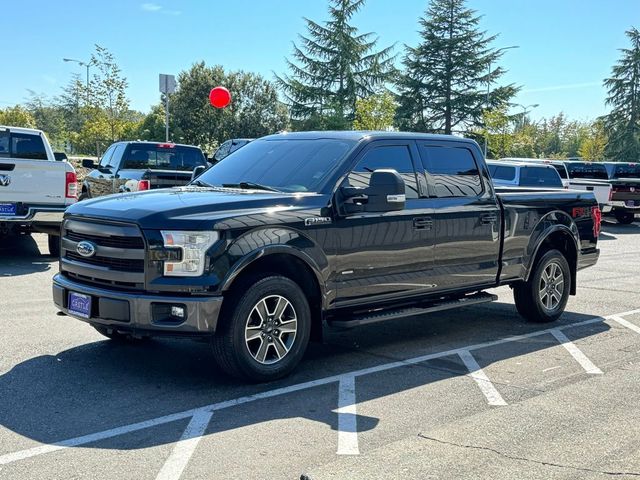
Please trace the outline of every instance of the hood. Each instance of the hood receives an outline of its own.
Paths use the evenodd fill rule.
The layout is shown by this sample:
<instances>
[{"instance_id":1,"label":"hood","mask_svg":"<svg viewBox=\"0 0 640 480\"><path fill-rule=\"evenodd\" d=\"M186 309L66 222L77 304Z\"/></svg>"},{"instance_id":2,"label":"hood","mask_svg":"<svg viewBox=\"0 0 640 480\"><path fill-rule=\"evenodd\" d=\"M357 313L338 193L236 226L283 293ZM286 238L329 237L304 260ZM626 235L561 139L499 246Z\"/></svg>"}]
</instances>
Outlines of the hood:
<instances>
[{"instance_id":1,"label":"hood","mask_svg":"<svg viewBox=\"0 0 640 480\"><path fill-rule=\"evenodd\" d=\"M67 215L79 216L134 223L145 229L211 229L218 221L233 217L270 211L274 212L327 205L325 196L318 194L295 194L250 190L216 189L190 186L186 187L122 194L111 195L76 203L67 210Z\"/></svg>"}]
</instances>

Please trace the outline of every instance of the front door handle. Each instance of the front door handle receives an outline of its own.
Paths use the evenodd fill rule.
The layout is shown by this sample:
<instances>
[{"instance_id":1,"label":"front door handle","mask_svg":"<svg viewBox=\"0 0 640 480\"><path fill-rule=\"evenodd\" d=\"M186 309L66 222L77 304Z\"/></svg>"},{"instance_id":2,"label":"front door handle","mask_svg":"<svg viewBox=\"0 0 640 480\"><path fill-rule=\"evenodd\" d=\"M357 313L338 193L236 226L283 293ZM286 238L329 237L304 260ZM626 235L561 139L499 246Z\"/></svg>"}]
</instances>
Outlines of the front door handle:
<instances>
[{"instance_id":1,"label":"front door handle","mask_svg":"<svg viewBox=\"0 0 640 480\"><path fill-rule=\"evenodd\" d=\"M433 222L432 218L428 217L415 217L417 218L413 218L413 225L414 229L423 230L429 230L433 227Z\"/></svg>"},{"instance_id":2,"label":"front door handle","mask_svg":"<svg viewBox=\"0 0 640 480\"><path fill-rule=\"evenodd\" d=\"M486 225L490 224L493 224L497 222L497 216L493 214L485 214L481 216L481 223Z\"/></svg>"}]
</instances>

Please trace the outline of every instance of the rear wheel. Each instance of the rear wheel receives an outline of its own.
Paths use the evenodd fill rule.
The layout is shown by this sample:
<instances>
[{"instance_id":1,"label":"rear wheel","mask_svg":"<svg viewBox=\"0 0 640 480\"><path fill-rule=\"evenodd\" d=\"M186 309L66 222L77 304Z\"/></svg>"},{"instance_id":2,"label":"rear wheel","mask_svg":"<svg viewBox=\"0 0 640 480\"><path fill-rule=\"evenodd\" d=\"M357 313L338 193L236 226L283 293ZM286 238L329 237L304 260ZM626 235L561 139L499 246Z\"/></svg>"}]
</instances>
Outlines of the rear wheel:
<instances>
[{"instance_id":1,"label":"rear wheel","mask_svg":"<svg viewBox=\"0 0 640 480\"><path fill-rule=\"evenodd\" d=\"M623 210L615 210L614 215L617 221L621 224L625 224L625 225L633 223L635 219L635 214L632 212L627 211Z\"/></svg>"},{"instance_id":2,"label":"rear wheel","mask_svg":"<svg viewBox=\"0 0 640 480\"><path fill-rule=\"evenodd\" d=\"M543 323L556 321L564 311L571 288L571 277L569 265L563 254L557 250L550 250L543 255L537 263L527 282L522 282L514 287L514 296L516 307L521 316L530 322Z\"/></svg>"},{"instance_id":3,"label":"rear wheel","mask_svg":"<svg viewBox=\"0 0 640 480\"><path fill-rule=\"evenodd\" d=\"M51 256L55 257L59 257L60 255L60 250L61 240L60 236L56 235L49 234L48 237L48 247L50 255Z\"/></svg>"},{"instance_id":4,"label":"rear wheel","mask_svg":"<svg viewBox=\"0 0 640 480\"><path fill-rule=\"evenodd\" d=\"M229 375L257 382L266 382L285 376L295 368L303 357L309 341L311 322L310 310L306 297L298 285L289 278L273 275L268 275L243 282L227 300L228 303L218 325L217 331L213 339L213 351L216 363Z\"/></svg>"}]
</instances>

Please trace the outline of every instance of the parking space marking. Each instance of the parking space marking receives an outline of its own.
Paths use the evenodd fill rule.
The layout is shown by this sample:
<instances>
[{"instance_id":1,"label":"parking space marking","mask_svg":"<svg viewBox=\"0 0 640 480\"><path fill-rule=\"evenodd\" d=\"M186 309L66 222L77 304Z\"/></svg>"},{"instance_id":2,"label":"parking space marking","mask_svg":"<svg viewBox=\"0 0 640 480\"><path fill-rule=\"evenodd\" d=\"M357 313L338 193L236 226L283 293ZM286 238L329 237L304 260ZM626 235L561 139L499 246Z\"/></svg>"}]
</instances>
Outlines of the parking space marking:
<instances>
[{"instance_id":1,"label":"parking space marking","mask_svg":"<svg viewBox=\"0 0 640 480\"><path fill-rule=\"evenodd\" d=\"M438 358L454 355L459 355L461 351L471 351L550 334L552 330L557 329L561 330L599 323L612 319L639 333L639 328L621 318L625 316L640 313L640 309L637 309L605 317L596 317L582 321L564 325L551 329L540 330L524 334L506 337L501 339L449 350L429 354L379 365L341 374L335 375L237 398L152 419L65 440L51 444L46 444L12 453L0 455L0 465L4 465L63 449L87 444L183 419L192 417L202 411L215 411L241 405L255 401L274 397L290 393L338 382L344 377L348 376L357 377L421 363Z\"/></svg>"},{"instance_id":2,"label":"parking space marking","mask_svg":"<svg viewBox=\"0 0 640 480\"><path fill-rule=\"evenodd\" d=\"M584 369L587 374L602 374L603 372L599 368L595 366L587 356L559 329L553 329L549 331L571 355Z\"/></svg>"},{"instance_id":3,"label":"parking space marking","mask_svg":"<svg viewBox=\"0 0 640 480\"><path fill-rule=\"evenodd\" d=\"M355 381L355 376L349 375L341 377L339 381L338 412L338 440L337 455L359 455L358 436L357 429Z\"/></svg>"},{"instance_id":4,"label":"parking space marking","mask_svg":"<svg viewBox=\"0 0 640 480\"><path fill-rule=\"evenodd\" d=\"M194 414L179 440L175 445L169 457L158 474L155 480L178 480L181 476L202 437L206 430L213 415L213 412L208 410L202 410Z\"/></svg>"},{"instance_id":5,"label":"parking space marking","mask_svg":"<svg viewBox=\"0 0 640 480\"><path fill-rule=\"evenodd\" d=\"M473 356L468 350L461 350L457 353L469 371L469 376L474 379L490 405L495 406L504 406L508 405L486 375Z\"/></svg>"},{"instance_id":6,"label":"parking space marking","mask_svg":"<svg viewBox=\"0 0 640 480\"><path fill-rule=\"evenodd\" d=\"M618 315L615 315L610 317L610 319L615 321L621 325L639 334L640 334L640 327L620 317L625 316L621 314Z\"/></svg>"}]
</instances>

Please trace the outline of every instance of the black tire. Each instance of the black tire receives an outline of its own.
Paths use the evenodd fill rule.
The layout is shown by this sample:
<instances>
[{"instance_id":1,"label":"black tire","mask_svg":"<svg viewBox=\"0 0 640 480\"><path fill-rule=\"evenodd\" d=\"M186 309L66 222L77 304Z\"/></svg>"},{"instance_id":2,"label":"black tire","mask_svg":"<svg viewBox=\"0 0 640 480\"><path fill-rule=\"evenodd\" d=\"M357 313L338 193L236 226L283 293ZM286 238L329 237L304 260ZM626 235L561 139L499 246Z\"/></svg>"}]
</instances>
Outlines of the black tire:
<instances>
[{"instance_id":1,"label":"black tire","mask_svg":"<svg viewBox=\"0 0 640 480\"><path fill-rule=\"evenodd\" d=\"M146 336L142 337L134 337L128 334L118 332L117 330L105 326L97 325L91 325L97 332L111 340L116 342L127 343L137 343L146 341L151 338Z\"/></svg>"},{"instance_id":2,"label":"black tire","mask_svg":"<svg viewBox=\"0 0 640 480\"><path fill-rule=\"evenodd\" d=\"M571 274L569 265L563 254L557 250L549 250L539 258L528 281L517 284L514 288L514 296L516 307L520 315L530 322L539 323L546 323L556 321L563 314L571 289ZM555 265L562 276L548 281L549 273L553 269L552 265ZM562 291L559 292L562 279Z\"/></svg>"},{"instance_id":3,"label":"black tire","mask_svg":"<svg viewBox=\"0 0 640 480\"><path fill-rule=\"evenodd\" d=\"M306 296L298 285L290 279L282 276L267 274L241 282L226 300L212 343L215 361L223 371L231 376L255 382L267 382L286 376L296 367L303 357L309 341L311 325L311 315ZM295 321L295 333L278 330L278 325L288 324L292 328ZM257 310L261 302L266 299L265 308L266 320L261 320L262 316ZM280 298L288 302L281 314L277 314ZM256 338L247 340L246 336L252 335Z\"/></svg>"},{"instance_id":4,"label":"black tire","mask_svg":"<svg viewBox=\"0 0 640 480\"><path fill-rule=\"evenodd\" d=\"M61 241L60 236L56 235L48 234L48 248L50 256L56 257L60 257Z\"/></svg>"},{"instance_id":5,"label":"black tire","mask_svg":"<svg viewBox=\"0 0 640 480\"><path fill-rule=\"evenodd\" d=\"M633 223L635 219L635 214L632 212L627 211L623 210L615 210L614 215L618 223L626 225Z\"/></svg>"}]
</instances>

